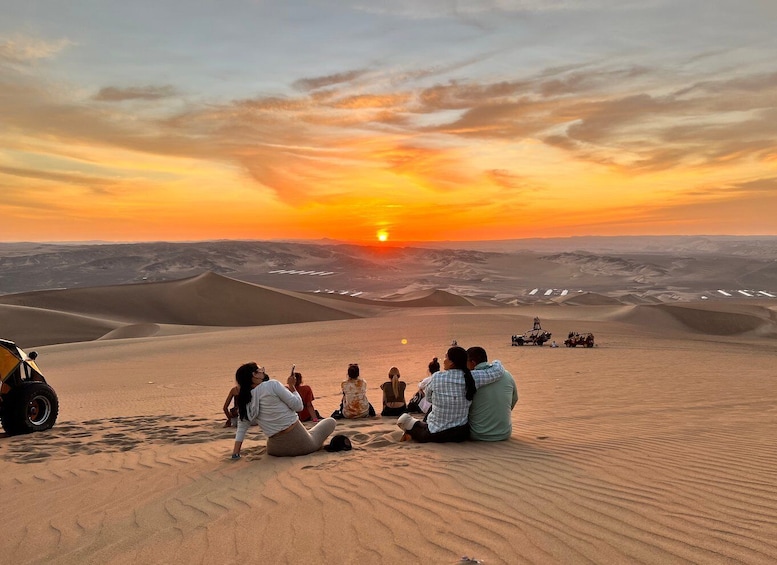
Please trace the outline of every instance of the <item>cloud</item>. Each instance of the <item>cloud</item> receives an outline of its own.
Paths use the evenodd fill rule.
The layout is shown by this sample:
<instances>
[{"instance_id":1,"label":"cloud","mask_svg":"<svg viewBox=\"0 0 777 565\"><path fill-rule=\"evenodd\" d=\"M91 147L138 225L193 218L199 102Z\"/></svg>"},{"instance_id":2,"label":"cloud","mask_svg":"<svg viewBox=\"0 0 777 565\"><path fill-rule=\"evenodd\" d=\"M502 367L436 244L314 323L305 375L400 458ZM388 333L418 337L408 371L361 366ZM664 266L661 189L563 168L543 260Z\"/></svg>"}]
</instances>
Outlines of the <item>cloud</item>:
<instances>
[{"instance_id":1,"label":"cloud","mask_svg":"<svg viewBox=\"0 0 777 565\"><path fill-rule=\"evenodd\" d=\"M173 85L124 87L107 86L86 100L52 93L45 80L0 80L0 121L11 130L71 144L116 147L153 154L205 159L240 168L261 190L270 189L281 201L296 206L362 190L352 179L375 174L383 186L414 186L433 192L445 192L483 182L496 192L532 190L537 182L510 172L515 163L502 156L509 145L535 139L569 154L573 160L604 164L638 174L680 166L776 158L777 120L772 100L777 99L777 80L774 75L756 73L658 89L652 87L663 71L642 65L615 66L591 63L543 69L529 76L517 75L494 81L461 78L429 86L430 73L361 69L293 81L296 92L288 96L266 96L202 103L182 99ZM98 179L81 179L51 170L51 181L66 182L70 179L96 188ZM481 168L470 154L489 151L500 155ZM153 108L104 104L134 100L163 102ZM467 65L449 65L462 75Z\"/></svg>"},{"instance_id":2,"label":"cloud","mask_svg":"<svg viewBox=\"0 0 777 565\"><path fill-rule=\"evenodd\" d=\"M356 95L343 97L333 102L332 106L342 109L353 110L381 108L394 108L406 104L410 99L409 94L398 93L396 94L370 95Z\"/></svg>"},{"instance_id":3,"label":"cloud","mask_svg":"<svg viewBox=\"0 0 777 565\"><path fill-rule=\"evenodd\" d=\"M765 193L771 195L777 195L777 177L767 177L719 185L707 185L685 193L688 196L695 196L707 198L729 198L733 196L751 195L755 195L759 193Z\"/></svg>"},{"instance_id":4,"label":"cloud","mask_svg":"<svg viewBox=\"0 0 777 565\"><path fill-rule=\"evenodd\" d=\"M129 100L157 100L171 97L176 95L176 90L172 85L159 86L127 87L124 88L116 87L103 87L92 99L105 102L119 102Z\"/></svg>"},{"instance_id":5,"label":"cloud","mask_svg":"<svg viewBox=\"0 0 777 565\"><path fill-rule=\"evenodd\" d=\"M481 14L497 14L569 11L586 11L622 9L630 7L642 7L649 2L635 0L615 2L611 0L462 0L457 1L445 0L394 0L393 2L361 0L355 4L356 9L371 13L396 16L414 19L436 19L455 16L462 17L467 16L471 17Z\"/></svg>"},{"instance_id":6,"label":"cloud","mask_svg":"<svg viewBox=\"0 0 777 565\"><path fill-rule=\"evenodd\" d=\"M773 210L777 209L777 178L763 178L754 180L711 186L665 202L647 205L638 214L634 220L657 226L670 226L675 233L710 233L711 228L718 233L739 234L774 234L775 223Z\"/></svg>"},{"instance_id":7,"label":"cloud","mask_svg":"<svg viewBox=\"0 0 777 565\"><path fill-rule=\"evenodd\" d=\"M632 172L665 170L679 166L725 165L750 159L767 160L777 152L777 111L773 101L777 99L777 81L773 75L752 74L735 79L708 82L662 95L643 93L590 100L585 96L556 102L551 112L558 118L565 117L567 123L563 133L556 132L541 136L546 143L569 150L580 158L606 164L615 164Z\"/></svg>"},{"instance_id":8,"label":"cloud","mask_svg":"<svg viewBox=\"0 0 777 565\"><path fill-rule=\"evenodd\" d=\"M48 181L61 182L78 185L88 184L95 185L107 185L115 182L100 178L76 173L43 171L36 169L2 166L0 166L0 174L29 178Z\"/></svg>"},{"instance_id":9,"label":"cloud","mask_svg":"<svg viewBox=\"0 0 777 565\"><path fill-rule=\"evenodd\" d=\"M53 57L74 43L66 39L62 39L52 42L42 40L23 36L18 36L13 38L4 40L0 39L0 62L19 64L26 64Z\"/></svg>"},{"instance_id":10,"label":"cloud","mask_svg":"<svg viewBox=\"0 0 777 565\"><path fill-rule=\"evenodd\" d=\"M536 183L523 176L515 174L506 169L492 169L485 172L486 177L495 185L508 190L514 195L516 191L525 192L538 190Z\"/></svg>"},{"instance_id":11,"label":"cloud","mask_svg":"<svg viewBox=\"0 0 777 565\"><path fill-rule=\"evenodd\" d=\"M323 88L352 82L364 75L368 71L362 70L353 70L325 76L299 79L293 83L294 87L300 90L307 91L322 89Z\"/></svg>"}]
</instances>

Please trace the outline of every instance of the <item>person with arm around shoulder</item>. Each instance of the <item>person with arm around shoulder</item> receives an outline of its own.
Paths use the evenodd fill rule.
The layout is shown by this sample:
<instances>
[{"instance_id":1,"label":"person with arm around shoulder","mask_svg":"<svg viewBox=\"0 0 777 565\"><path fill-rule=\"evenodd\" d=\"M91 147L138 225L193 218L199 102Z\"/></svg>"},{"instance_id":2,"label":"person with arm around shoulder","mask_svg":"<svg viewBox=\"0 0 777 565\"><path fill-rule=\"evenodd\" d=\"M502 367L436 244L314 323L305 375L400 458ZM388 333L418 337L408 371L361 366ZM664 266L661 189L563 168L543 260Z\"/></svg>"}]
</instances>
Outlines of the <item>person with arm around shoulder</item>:
<instances>
[{"instance_id":1,"label":"person with arm around shoulder","mask_svg":"<svg viewBox=\"0 0 777 565\"><path fill-rule=\"evenodd\" d=\"M443 362L443 370L434 374L426 389L426 395L432 407L425 422L417 420L409 414L402 414L396 423L412 440L420 442L460 442L469 439L469 408L479 386L503 378L503 369L498 361L488 368L481 371L475 376L467 365L467 352L461 347L455 346L448 349Z\"/></svg>"},{"instance_id":2,"label":"person with arm around shoulder","mask_svg":"<svg viewBox=\"0 0 777 565\"><path fill-rule=\"evenodd\" d=\"M297 412L303 409L303 402L296 388L296 378L293 374L288 377L286 386L274 379L262 381L264 374L255 362L242 364L235 373L239 388L236 402L239 415L232 458L240 458L240 453L247 430L251 422L257 422L267 439L267 454L275 456L296 456L312 453L320 449L326 439L335 430L336 422L333 418L323 419L308 431L300 422Z\"/></svg>"},{"instance_id":3,"label":"person with arm around shoulder","mask_svg":"<svg viewBox=\"0 0 777 565\"><path fill-rule=\"evenodd\" d=\"M505 369L502 378L479 388L477 394L473 400L469 410L470 439L481 441L501 441L509 439L512 434L512 417L511 413L518 400L518 393L514 377ZM490 367L485 349L478 346L467 349L468 365L472 371L486 369Z\"/></svg>"}]
</instances>

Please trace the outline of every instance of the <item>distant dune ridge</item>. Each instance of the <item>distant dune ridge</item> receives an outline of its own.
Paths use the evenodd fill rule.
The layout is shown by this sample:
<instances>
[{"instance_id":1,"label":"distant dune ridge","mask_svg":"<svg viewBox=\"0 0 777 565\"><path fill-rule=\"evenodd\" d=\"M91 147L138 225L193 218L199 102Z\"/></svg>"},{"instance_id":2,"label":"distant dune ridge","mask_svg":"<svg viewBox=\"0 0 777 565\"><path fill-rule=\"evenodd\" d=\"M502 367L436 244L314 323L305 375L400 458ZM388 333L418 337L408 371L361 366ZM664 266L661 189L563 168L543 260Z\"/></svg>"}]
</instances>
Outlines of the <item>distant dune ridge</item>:
<instances>
[{"instance_id":1,"label":"distant dune ridge","mask_svg":"<svg viewBox=\"0 0 777 565\"><path fill-rule=\"evenodd\" d=\"M175 281L209 272L272 288L303 292L361 293L362 298L379 299L407 288L432 291L439 290L463 297L516 303L541 301L547 289L561 290L592 292L616 297L628 294L647 300L695 299L704 293L737 288L777 291L777 237L686 236L680 237L571 238L490 242L422 243L400 247L362 246L330 242L217 241L177 243L161 242L126 244L60 244L0 243L0 295L37 290L118 285L131 283ZM537 295L528 295L533 288L543 289Z\"/></svg>"},{"instance_id":2,"label":"distant dune ridge","mask_svg":"<svg viewBox=\"0 0 777 565\"><path fill-rule=\"evenodd\" d=\"M727 288L709 279L744 263L713 267L708 260L694 282L690 258L662 259L669 276L650 293L622 288L629 267L618 261L620 275L583 270L541 256L431 250L385 255L398 279L381 278L380 260L365 259L334 288L278 288L212 272L187 273L178 279L1 294L0 336L39 351L39 365L60 398L60 415L54 429L26 436L0 437L0 484L5 512L0 513L0 556L9 563L104 564L173 563L185 554L202 563L465 563L726 563L769 565L777 562L777 388L774 384L777 349L777 299L740 295L679 300L691 289ZM513 373L521 396L512 415L513 437L500 443L424 444L402 441L394 417L338 421L336 432L349 436L354 450L283 459L266 455L266 438L256 426L249 429L240 461L229 460L235 430L223 427L222 406L239 364L256 360L282 381L293 363L314 391L316 408L326 416L338 406L348 363L359 362L371 402L378 408L389 367L398 366L411 395L433 356L442 359L454 338L461 346L481 345ZM569 331L594 333L594 348L512 347L510 336L531 329L535 315L560 345ZM502 301L480 291L477 276L532 288L570 289L567 295L505 291ZM318 281L315 275L266 275L267 280ZM330 249L307 254L307 262L328 261ZM288 259L300 250L290 246L272 256ZM611 263L596 257L586 267ZM224 246L235 262L237 247Z\"/></svg>"},{"instance_id":3,"label":"distant dune ridge","mask_svg":"<svg viewBox=\"0 0 777 565\"><path fill-rule=\"evenodd\" d=\"M290 292L239 281L212 273L206 273L194 277L175 281L30 292L0 296L0 335L15 335L19 342L37 345L106 339L130 338L192 331L197 328L261 326L372 317L395 308L469 307L511 307L435 290L416 290L388 295L381 300L370 300L354 297ZM739 306L733 310L722 303L685 305L642 304L622 315L623 320L636 320L643 309L657 309L694 331L716 335L728 335L754 331L769 332L774 322L774 312L765 306ZM566 306L622 306L632 303L629 299L623 301L612 297L589 292L571 294L551 302Z\"/></svg>"},{"instance_id":4,"label":"distant dune ridge","mask_svg":"<svg viewBox=\"0 0 777 565\"><path fill-rule=\"evenodd\" d=\"M643 313L649 310L668 315L688 329L703 334L724 336L745 334L754 332L766 335L777 336L777 305L767 306L738 304L734 307L717 304L713 306L706 304L663 304L648 306L638 306L623 318L633 322L642 319ZM655 320L655 316L651 316L651 320Z\"/></svg>"},{"instance_id":5,"label":"distant dune ridge","mask_svg":"<svg viewBox=\"0 0 777 565\"><path fill-rule=\"evenodd\" d=\"M111 330L94 337L107 337L106 333L116 336L144 334L161 324L188 326L255 326L353 318L357 316L344 310L322 305L294 294L239 281L210 273L188 279L155 283L47 291L0 296L0 304L22 306L82 316L82 332L87 331L87 326L96 331L112 325ZM123 326L134 327L134 331L128 330L116 331ZM0 329L10 331L13 324ZM42 343L52 343L47 338ZM68 317L67 321L79 322Z\"/></svg>"}]
</instances>

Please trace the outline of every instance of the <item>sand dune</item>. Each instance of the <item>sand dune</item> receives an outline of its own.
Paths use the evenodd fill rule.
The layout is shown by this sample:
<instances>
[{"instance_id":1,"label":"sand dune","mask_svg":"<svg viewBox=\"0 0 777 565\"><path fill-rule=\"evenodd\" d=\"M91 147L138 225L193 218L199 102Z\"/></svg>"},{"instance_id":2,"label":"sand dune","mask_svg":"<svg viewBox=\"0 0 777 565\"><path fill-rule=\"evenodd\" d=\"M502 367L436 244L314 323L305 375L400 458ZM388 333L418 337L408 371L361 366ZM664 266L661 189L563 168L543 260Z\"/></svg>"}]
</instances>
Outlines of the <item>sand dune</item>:
<instances>
[{"instance_id":1,"label":"sand dune","mask_svg":"<svg viewBox=\"0 0 777 565\"><path fill-rule=\"evenodd\" d=\"M709 308L689 307L682 305L669 305L665 304L657 307L666 311L689 328L702 333L717 335L736 335L755 331L759 331L777 336L774 312L766 308L754 308L750 305L738 312L730 309L722 310Z\"/></svg>"},{"instance_id":2,"label":"sand dune","mask_svg":"<svg viewBox=\"0 0 777 565\"><path fill-rule=\"evenodd\" d=\"M140 324L130 324L122 326L107 333L100 337L99 339L121 339L145 337L150 337L158 334L160 330L160 325L153 323L142 323Z\"/></svg>"},{"instance_id":3,"label":"sand dune","mask_svg":"<svg viewBox=\"0 0 777 565\"><path fill-rule=\"evenodd\" d=\"M0 300L0 333L40 349L39 365L61 398L60 418L54 429L32 435L0 438L0 483L4 512L0 513L0 556L3 563L72 565L97 562L112 565L180 562L182 557L197 563L459 563L464 556L488 564L648 563L770 564L777 561L777 454L772 445L777 432L774 361L777 350L777 305L767 301L635 305L588 294L556 303L490 308L446 292L409 292L385 302L292 293L207 275L180 281L3 296ZM242 461L229 460L234 430L222 428L221 407L238 364L254 359L282 378L294 362L316 394L315 406L326 415L337 406L347 363L359 361L372 403L380 406L380 388L390 366L397 365L412 391L432 356L442 357L452 338L464 346L481 345L513 371L521 396L513 415L513 438L497 444L425 445L402 442L392 417L339 422L337 432L350 436L355 450L288 459L268 457L260 429L250 428ZM510 335L530 329L534 315L558 338L570 330L595 332L597 347L587 349L510 346Z\"/></svg>"},{"instance_id":4,"label":"sand dune","mask_svg":"<svg viewBox=\"0 0 777 565\"><path fill-rule=\"evenodd\" d=\"M254 285L211 273L179 281L46 291L0 296L0 306L9 305L22 306L49 313L59 313L58 320L69 320L66 315L79 316L82 323L73 325L82 328L71 337L63 339L62 331L49 331L49 326L38 326L42 339L36 343L57 343L97 338L118 328L136 328L120 330L130 337L136 337L147 332L155 324L190 326L254 326L354 318L359 316L346 309L327 305L318 300L294 293ZM13 322L6 321L0 329L13 332Z\"/></svg>"},{"instance_id":5,"label":"sand dune","mask_svg":"<svg viewBox=\"0 0 777 565\"><path fill-rule=\"evenodd\" d=\"M63 343L95 340L122 325L118 322L69 312L0 303L0 336L11 337L19 344L26 347Z\"/></svg>"},{"instance_id":6,"label":"sand dune","mask_svg":"<svg viewBox=\"0 0 777 565\"><path fill-rule=\"evenodd\" d=\"M178 325L181 332L188 332L193 328L254 326L323 321L373 316L391 307L424 308L446 306L471 306L484 303L442 291L421 291L395 295L385 300L368 300L340 295L300 293L269 288L232 279L212 273L176 281L31 292L0 296L0 305L7 313L0 322L0 334L16 336L19 343L41 345L106 338L110 339L152 336L159 332L160 325L167 326L166 334L177 333L170 329ZM27 331L19 331L18 326L26 327Z\"/></svg>"},{"instance_id":7,"label":"sand dune","mask_svg":"<svg viewBox=\"0 0 777 565\"><path fill-rule=\"evenodd\" d=\"M19 294L0 297L0 303L23 305L82 314L132 323L140 322L195 325L232 326L260 325L349 318L355 316L322 305L309 303L292 294L232 279L211 273L206 273L192 278L168 282L71 289Z\"/></svg>"},{"instance_id":8,"label":"sand dune","mask_svg":"<svg viewBox=\"0 0 777 565\"><path fill-rule=\"evenodd\" d=\"M473 302L465 297L439 290L421 290L402 294L395 294L384 297L384 300L392 302L393 305L397 305L405 307L424 307L447 306L473 306Z\"/></svg>"},{"instance_id":9,"label":"sand dune","mask_svg":"<svg viewBox=\"0 0 777 565\"><path fill-rule=\"evenodd\" d=\"M655 329L665 329L669 327L681 327L687 330L708 335L727 336L754 333L769 336L777 336L777 327L775 311L765 307L741 304L735 305L712 305L704 304L682 305L659 304L638 306L622 315L621 319Z\"/></svg>"},{"instance_id":10,"label":"sand dune","mask_svg":"<svg viewBox=\"0 0 777 565\"><path fill-rule=\"evenodd\" d=\"M624 303L619 300L620 299L591 292L587 292L583 293L573 294L553 300L556 302L571 306L576 306L581 305L590 306L619 305Z\"/></svg>"}]
</instances>

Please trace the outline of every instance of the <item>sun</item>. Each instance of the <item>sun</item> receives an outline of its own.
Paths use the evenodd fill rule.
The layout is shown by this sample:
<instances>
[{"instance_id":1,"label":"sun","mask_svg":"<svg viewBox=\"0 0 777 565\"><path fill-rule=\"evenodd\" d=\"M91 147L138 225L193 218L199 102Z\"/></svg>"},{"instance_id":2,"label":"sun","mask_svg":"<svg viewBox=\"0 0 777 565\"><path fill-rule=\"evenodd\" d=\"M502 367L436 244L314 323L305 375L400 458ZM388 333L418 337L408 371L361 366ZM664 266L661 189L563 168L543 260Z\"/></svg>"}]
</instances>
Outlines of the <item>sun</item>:
<instances>
[{"instance_id":1,"label":"sun","mask_svg":"<svg viewBox=\"0 0 777 565\"><path fill-rule=\"evenodd\" d=\"M388 240L389 234L386 230L381 230L377 232L377 239L382 242L384 242Z\"/></svg>"}]
</instances>

